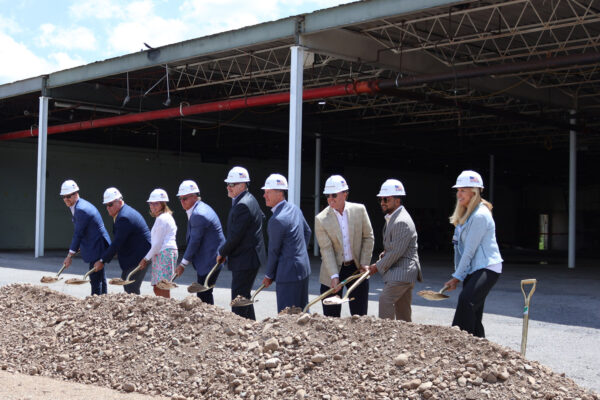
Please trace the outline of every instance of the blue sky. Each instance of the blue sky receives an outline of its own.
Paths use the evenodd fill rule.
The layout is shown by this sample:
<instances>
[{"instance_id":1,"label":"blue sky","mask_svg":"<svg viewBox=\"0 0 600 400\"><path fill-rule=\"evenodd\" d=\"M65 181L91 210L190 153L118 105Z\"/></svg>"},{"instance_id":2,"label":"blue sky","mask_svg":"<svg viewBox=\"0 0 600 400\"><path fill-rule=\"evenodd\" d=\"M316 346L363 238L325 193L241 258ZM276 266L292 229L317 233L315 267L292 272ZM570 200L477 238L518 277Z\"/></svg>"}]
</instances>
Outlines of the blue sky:
<instances>
[{"instance_id":1,"label":"blue sky","mask_svg":"<svg viewBox=\"0 0 600 400\"><path fill-rule=\"evenodd\" d=\"M173 0L139 0L129 1L107 0L0 0L0 84L11 82L138 51L144 48L144 42L154 47L295 15L350 2L351 0Z\"/></svg>"}]
</instances>

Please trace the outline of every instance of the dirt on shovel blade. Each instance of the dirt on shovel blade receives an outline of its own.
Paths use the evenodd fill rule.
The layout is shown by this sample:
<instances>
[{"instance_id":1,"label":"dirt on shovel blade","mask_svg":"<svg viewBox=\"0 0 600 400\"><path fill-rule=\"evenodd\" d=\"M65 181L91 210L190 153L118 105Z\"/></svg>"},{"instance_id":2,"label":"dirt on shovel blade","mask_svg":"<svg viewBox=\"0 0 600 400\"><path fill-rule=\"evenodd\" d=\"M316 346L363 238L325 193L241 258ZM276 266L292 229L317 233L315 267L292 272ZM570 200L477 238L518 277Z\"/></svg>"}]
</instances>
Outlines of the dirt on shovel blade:
<instances>
[{"instance_id":1,"label":"dirt on shovel blade","mask_svg":"<svg viewBox=\"0 0 600 400\"><path fill-rule=\"evenodd\" d=\"M428 300L443 300L449 298L449 296L442 293L430 290L424 290L417 292L417 296L418 295Z\"/></svg>"},{"instance_id":2,"label":"dirt on shovel blade","mask_svg":"<svg viewBox=\"0 0 600 400\"><path fill-rule=\"evenodd\" d=\"M63 278L58 278L55 276L43 276L40 281L42 283L53 283Z\"/></svg>"},{"instance_id":3,"label":"dirt on shovel blade","mask_svg":"<svg viewBox=\"0 0 600 400\"><path fill-rule=\"evenodd\" d=\"M90 282L87 280L85 280L77 278L72 278L65 281L66 284L73 284L77 285L84 284Z\"/></svg>"},{"instance_id":4,"label":"dirt on shovel blade","mask_svg":"<svg viewBox=\"0 0 600 400\"><path fill-rule=\"evenodd\" d=\"M254 302L247 298L241 295L239 295L231 301L230 306L233 307L247 306L253 304Z\"/></svg>"},{"instance_id":5,"label":"dirt on shovel blade","mask_svg":"<svg viewBox=\"0 0 600 400\"><path fill-rule=\"evenodd\" d=\"M170 290L178 287L178 285L173 282L169 281L163 279L158 282L157 282L156 286L158 289L165 290Z\"/></svg>"},{"instance_id":6,"label":"dirt on shovel blade","mask_svg":"<svg viewBox=\"0 0 600 400\"><path fill-rule=\"evenodd\" d=\"M124 285L126 281L120 278L111 278L108 283L112 285Z\"/></svg>"}]
</instances>

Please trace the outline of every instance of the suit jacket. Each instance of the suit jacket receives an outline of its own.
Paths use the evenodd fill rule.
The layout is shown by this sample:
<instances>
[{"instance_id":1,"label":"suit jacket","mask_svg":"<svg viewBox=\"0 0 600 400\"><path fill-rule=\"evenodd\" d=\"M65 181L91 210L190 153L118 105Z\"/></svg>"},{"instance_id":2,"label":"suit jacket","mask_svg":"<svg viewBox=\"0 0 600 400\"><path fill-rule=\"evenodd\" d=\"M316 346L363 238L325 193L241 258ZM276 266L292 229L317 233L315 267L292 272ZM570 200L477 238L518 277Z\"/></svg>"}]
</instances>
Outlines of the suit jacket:
<instances>
[{"instance_id":1,"label":"suit jacket","mask_svg":"<svg viewBox=\"0 0 600 400\"><path fill-rule=\"evenodd\" d=\"M220 221L214 210L207 204L199 200L193 207L191 215L188 221L186 237L187 247L183 256L184 259L191 261L198 275L207 275L214 265L218 254L218 250L225 241Z\"/></svg>"},{"instance_id":2,"label":"suit jacket","mask_svg":"<svg viewBox=\"0 0 600 400\"><path fill-rule=\"evenodd\" d=\"M253 195L246 190L238 196L229 213L227 224L227 237L225 242L219 250L219 255L227 257L227 265L230 270L235 271L253 269L257 269L266 263L266 253L262 226L265 217L257 201Z\"/></svg>"},{"instance_id":3,"label":"suit jacket","mask_svg":"<svg viewBox=\"0 0 600 400\"><path fill-rule=\"evenodd\" d=\"M331 276L339 273L341 266L344 261L343 248L343 242L341 228L337 219L334 209L328 206L315 217L315 228L317 240L320 248L322 261L320 273L320 280L321 284L329 286L331 282ZM348 222L350 241L352 252L352 258L357 266L370 264L374 245L374 235L368 214L364 205L356 203L346 202L345 209L348 213Z\"/></svg>"},{"instance_id":4,"label":"suit jacket","mask_svg":"<svg viewBox=\"0 0 600 400\"><path fill-rule=\"evenodd\" d=\"M106 263L110 262L116 253L118 253L118 258L121 269L126 271L137 266L139 262L147 253L151 246L151 238L150 231L146 222L139 212L124 203L115 219L113 227L113 240L109 247L105 250L102 256L102 260Z\"/></svg>"},{"instance_id":5,"label":"suit jacket","mask_svg":"<svg viewBox=\"0 0 600 400\"><path fill-rule=\"evenodd\" d=\"M278 207L268 222L268 226L267 230L269 239L268 248L268 256L266 272L266 276L274 280L278 283L283 283L299 281L308 277L311 271L307 248L311 235L311 230L303 216L301 210L296 206L283 200L283 204Z\"/></svg>"},{"instance_id":6,"label":"suit jacket","mask_svg":"<svg viewBox=\"0 0 600 400\"><path fill-rule=\"evenodd\" d=\"M400 209L393 213L383 231L384 256L376 264L378 271L382 274L384 282L389 282L396 281L413 283L417 280L422 281L419 258L418 255L417 234L413 219L402 205Z\"/></svg>"},{"instance_id":7,"label":"suit jacket","mask_svg":"<svg viewBox=\"0 0 600 400\"><path fill-rule=\"evenodd\" d=\"M74 213L72 219L74 226L74 232L70 248L71 251L76 252L80 250L83 261L87 263L94 262L100 259L103 253L110 243L110 237L104 225L100 214L96 207L84 199L79 198L74 207Z\"/></svg>"}]
</instances>

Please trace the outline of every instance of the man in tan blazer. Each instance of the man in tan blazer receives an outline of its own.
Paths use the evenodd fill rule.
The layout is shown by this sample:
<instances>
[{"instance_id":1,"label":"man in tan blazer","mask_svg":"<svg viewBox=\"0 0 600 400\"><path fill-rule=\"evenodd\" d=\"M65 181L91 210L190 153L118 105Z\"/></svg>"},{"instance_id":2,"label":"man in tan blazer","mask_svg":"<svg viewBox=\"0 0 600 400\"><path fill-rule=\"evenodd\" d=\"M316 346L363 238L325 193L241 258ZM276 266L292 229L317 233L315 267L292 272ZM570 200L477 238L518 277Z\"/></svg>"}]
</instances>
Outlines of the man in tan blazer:
<instances>
[{"instance_id":1,"label":"man in tan blazer","mask_svg":"<svg viewBox=\"0 0 600 400\"><path fill-rule=\"evenodd\" d=\"M366 209L362 204L347 202L349 188L344 178L338 175L332 175L325 183L324 195L327 196L328 206L315 217L315 232L321 253L322 261L320 272L321 293L338 286L339 283L354 273L363 266L370 264L374 245L374 235ZM351 293L355 300L350 302L350 311L352 315L367 315L368 306L369 282L366 280ZM341 312L341 305L323 305L324 315L329 316L339 317Z\"/></svg>"},{"instance_id":2,"label":"man in tan blazer","mask_svg":"<svg viewBox=\"0 0 600 400\"><path fill-rule=\"evenodd\" d=\"M384 288L379 298L379 318L403 320L409 322L411 321L411 312L412 290L416 280L422 281L418 252L416 228L410 215L401 204L401 196L405 196L405 191L401 182L395 179L388 179L382 186L378 196L380 200L380 204L386 220L383 232L383 239L384 251L381 258L374 264L368 266L371 274L378 272L383 276Z\"/></svg>"}]
</instances>

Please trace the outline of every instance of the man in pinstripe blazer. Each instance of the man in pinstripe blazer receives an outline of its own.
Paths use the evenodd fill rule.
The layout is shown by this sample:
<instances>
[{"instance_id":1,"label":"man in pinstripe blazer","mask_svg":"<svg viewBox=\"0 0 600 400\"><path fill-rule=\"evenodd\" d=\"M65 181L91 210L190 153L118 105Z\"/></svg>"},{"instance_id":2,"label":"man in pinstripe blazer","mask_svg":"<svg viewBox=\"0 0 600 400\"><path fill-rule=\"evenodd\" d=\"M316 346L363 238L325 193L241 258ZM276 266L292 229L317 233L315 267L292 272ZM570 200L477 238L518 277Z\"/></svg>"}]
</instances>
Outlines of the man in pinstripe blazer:
<instances>
[{"instance_id":1,"label":"man in pinstripe blazer","mask_svg":"<svg viewBox=\"0 0 600 400\"><path fill-rule=\"evenodd\" d=\"M385 215L386 222L383 232L384 251L379 261L369 266L371 275L377 272L382 274L384 282L384 288L379 299L379 318L396 319L411 322L411 312L412 290L416 280L422 281L419 259L417 251L417 234L413 220L401 203L401 196L405 196L405 191L401 182L395 179L389 179L382 185L379 195L381 208Z\"/></svg>"}]
</instances>

